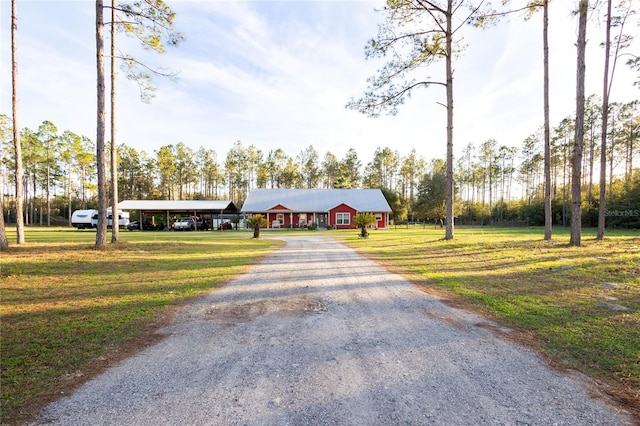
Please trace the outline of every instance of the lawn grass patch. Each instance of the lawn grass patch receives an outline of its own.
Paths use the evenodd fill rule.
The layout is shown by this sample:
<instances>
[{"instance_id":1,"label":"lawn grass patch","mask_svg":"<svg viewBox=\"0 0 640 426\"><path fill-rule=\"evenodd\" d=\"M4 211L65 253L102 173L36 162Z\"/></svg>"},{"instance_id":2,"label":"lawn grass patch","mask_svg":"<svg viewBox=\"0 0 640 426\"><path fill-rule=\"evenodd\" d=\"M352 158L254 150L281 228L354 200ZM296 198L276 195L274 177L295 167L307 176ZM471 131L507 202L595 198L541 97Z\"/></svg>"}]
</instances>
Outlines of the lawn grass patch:
<instances>
[{"instance_id":1,"label":"lawn grass patch","mask_svg":"<svg viewBox=\"0 0 640 426\"><path fill-rule=\"evenodd\" d=\"M583 247L570 247L568 230L554 230L554 242L543 241L543 228L457 228L455 240L443 240L443 230L431 228L377 231L367 240L358 239L356 231L333 233L336 237L393 271L401 273L430 292L443 296L451 303L486 315L515 330L513 334L543 353L558 367L577 369L608 385L609 392L637 411L640 406L640 233L636 231L608 231L606 240L596 241L593 230L583 230ZM615 305L627 308L623 310L611 309Z\"/></svg>"},{"instance_id":2,"label":"lawn grass patch","mask_svg":"<svg viewBox=\"0 0 640 426\"><path fill-rule=\"evenodd\" d=\"M253 263L284 244L272 239L253 240L250 233L238 232L121 232L121 241L102 250L94 250L95 232L66 229L27 228L25 245L13 245L0 256L1 293L0 318L2 323L1 360L1 424L17 423L33 415L41 405L67 389L70 382L88 376L95 360L107 357L109 353L132 345L172 308L192 297L205 294L244 271ZM16 235L9 230L9 239Z\"/></svg>"}]
</instances>

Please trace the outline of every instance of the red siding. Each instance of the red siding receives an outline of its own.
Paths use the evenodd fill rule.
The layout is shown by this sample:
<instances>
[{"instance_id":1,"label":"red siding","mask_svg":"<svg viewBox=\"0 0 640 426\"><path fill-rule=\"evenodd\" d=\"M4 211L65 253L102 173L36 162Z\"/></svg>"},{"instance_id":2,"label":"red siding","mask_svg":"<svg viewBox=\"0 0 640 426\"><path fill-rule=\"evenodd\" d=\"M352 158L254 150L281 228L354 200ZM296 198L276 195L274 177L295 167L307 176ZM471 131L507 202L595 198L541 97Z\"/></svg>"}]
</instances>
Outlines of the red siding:
<instances>
[{"instance_id":1,"label":"red siding","mask_svg":"<svg viewBox=\"0 0 640 426\"><path fill-rule=\"evenodd\" d=\"M328 211L326 225L338 229L355 229L354 216L359 213L347 204L343 203ZM300 227L300 215L305 213L295 213L288 211L281 211L287 209L282 204L278 204L271 209L276 210L282 210L278 213L272 211L262 214L269 222L268 228L273 228L273 222L277 219L278 215L282 215L282 221L279 228L285 228L292 227L296 228ZM381 219L375 222L375 227L379 229L386 229L387 225L387 213L378 212L373 214ZM349 224L336 224L336 213L348 213ZM308 224L314 221L314 212L306 212L306 222L301 226L306 228ZM316 221L321 222L325 213L321 212L316 212Z\"/></svg>"},{"instance_id":2,"label":"red siding","mask_svg":"<svg viewBox=\"0 0 640 426\"><path fill-rule=\"evenodd\" d=\"M301 225L300 222L300 216L305 213L300 213L280 212L276 213L272 212L268 212L266 217L269 222L270 229L273 225L273 221L277 220L278 215L282 215L282 223L280 223L280 228L287 228L291 226L295 228L304 227L306 228L309 223L313 220L313 213L307 213L306 222Z\"/></svg>"},{"instance_id":3,"label":"red siding","mask_svg":"<svg viewBox=\"0 0 640 426\"><path fill-rule=\"evenodd\" d=\"M277 210L284 210L289 211L289 209L281 204L278 204L276 205L270 209L268 209L272 211Z\"/></svg>"},{"instance_id":4,"label":"red siding","mask_svg":"<svg viewBox=\"0 0 640 426\"><path fill-rule=\"evenodd\" d=\"M332 226L336 229L355 229L355 225L353 222L353 217L357 214L356 210L344 203L335 207L329 211L328 225ZM336 213L349 213L349 225L339 224L336 223Z\"/></svg>"}]
</instances>

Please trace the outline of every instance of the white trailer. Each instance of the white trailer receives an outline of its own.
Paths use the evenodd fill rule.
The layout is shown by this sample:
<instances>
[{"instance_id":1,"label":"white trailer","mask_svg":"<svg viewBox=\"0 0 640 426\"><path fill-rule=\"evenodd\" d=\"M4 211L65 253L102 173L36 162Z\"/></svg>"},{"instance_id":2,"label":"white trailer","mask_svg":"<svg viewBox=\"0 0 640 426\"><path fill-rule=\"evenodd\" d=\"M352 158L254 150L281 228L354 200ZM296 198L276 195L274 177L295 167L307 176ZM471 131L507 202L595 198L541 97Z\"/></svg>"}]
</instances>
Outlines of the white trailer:
<instances>
[{"instance_id":1,"label":"white trailer","mask_svg":"<svg viewBox=\"0 0 640 426\"><path fill-rule=\"evenodd\" d=\"M129 223L129 219L130 217L129 212L124 212L120 210L118 214L118 222L119 228L126 228ZM107 228L111 228L113 223L112 210L108 208L107 215ZM98 220L98 212L99 211L95 210L91 220L92 227L97 228Z\"/></svg>"},{"instance_id":2,"label":"white trailer","mask_svg":"<svg viewBox=\"0 0 640 426\"><path fill-rule=\"evenodd\" d=\"M97 217L98 210L77 210L72 213L71 224L78 229L89 229L94 227L93 222L93 216L96 215Z\"/></svg>"}]
</instances>

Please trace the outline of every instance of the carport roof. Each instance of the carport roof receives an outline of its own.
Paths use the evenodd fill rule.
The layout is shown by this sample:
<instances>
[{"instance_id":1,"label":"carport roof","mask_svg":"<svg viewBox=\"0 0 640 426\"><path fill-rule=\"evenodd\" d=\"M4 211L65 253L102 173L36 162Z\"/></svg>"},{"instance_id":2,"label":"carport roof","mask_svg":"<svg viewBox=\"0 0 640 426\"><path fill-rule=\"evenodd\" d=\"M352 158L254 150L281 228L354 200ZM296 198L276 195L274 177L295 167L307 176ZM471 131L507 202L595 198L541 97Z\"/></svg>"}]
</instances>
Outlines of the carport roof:
<instances>
[{"instance_id":1,"label":"carport roof","mask_svg":"<svg viewBox=\"0 0 640 426\"><path fill-rule=\"evenodd\" d=\"M237 209L233 202L226 200L124 200L118 203L118 208L124 210L162 211L178 211L182 212L189 211L210 211L230 213L236 213Z\"/></svg>"},{"instance_id":2,"label":"carport roof","mask_svg":"<svg viewBox=\"0 0 640 426\"><path fill-rule=\"evenodd\" d=\"M273 211L274 207L281 205L293 212L326 212L343 203L348 205L360 212L391 212L389 205L380 189L253 189L248 195L241 212L258 213Z\"/></svg>"}]
</instances>

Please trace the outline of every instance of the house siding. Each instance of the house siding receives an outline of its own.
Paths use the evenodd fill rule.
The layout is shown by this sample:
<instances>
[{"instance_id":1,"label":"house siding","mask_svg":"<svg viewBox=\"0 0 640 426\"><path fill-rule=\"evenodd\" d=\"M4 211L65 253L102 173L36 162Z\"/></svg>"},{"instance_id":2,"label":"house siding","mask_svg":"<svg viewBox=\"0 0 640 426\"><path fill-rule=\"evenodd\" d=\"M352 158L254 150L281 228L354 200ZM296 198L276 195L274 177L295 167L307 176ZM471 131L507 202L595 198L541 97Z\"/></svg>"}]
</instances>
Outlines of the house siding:
<instances>
[{"instance_id":1,"label":"house siding","mask_svg":"<svg viewBox=\"0 0 640 426\"><path fill-rule=\"evenodd\" d=\"M250 192L241 212L248 214L262 214L268 221L268 228L304 228L314 222L320 227L330 227L338 229L355 229L354 216L359 213L370 212L376 216L376 223L370 227L381 229L386 229L389 218L390 209L381 191L372 189L301 190L297 189L258 189ZM342 213L338 224L336 214Z\"/></svg>"},{"instance_id":2,"label":"house siding","mask_svg":"<svg viewBox=\"0 0 640 426\"><path fill-rule=\"evenodd\" d=\"M329 211L329 221L328 225L332 226L336 229L353 229L356 227L353 218L358 212L353 208L344 203L342 203ZM349 213L349 224L341 224L337 223L337 213Z\"/></svg>"},{"instance_id":3,"label":"house siding","mask_svg":"<svg viewBox=\"0 0 640 426\"><path fill-rule=\"evenodd\" d=\"M320 225L327 225L337 229L355 229L354 218L359 212L353 208L344 203L330 210L328 213L321 212L295 213L287 211L272 211L261 214L266 218L268 222L267 228L306 228L309 224L314 222ZM387 220L388 214L383 212L373 213L377 219L374 225L376 229L387 229ZM348 224L341 223L337 223L337 213L348 213ZM281 220L278 226L275 223L280 216Z\"/></svg>"},{"instance_id":4,"label":"house siding","mask_svg":"<svg viewBox=\"0 0 640 426\"><path fill-rule=\"evenodd\" d=\"M265 217L269 223L268 228L287 228L291 227L296 228L306 228L311 222L321 222L321 219L324 217L325 213L304 212L296 213L290 211L286 211L273 208L277 211L270 211L266 213L263 213L263 217ZM279 217L281 218L279 225L275 224Z\"/></svg>"}]
</instances>

